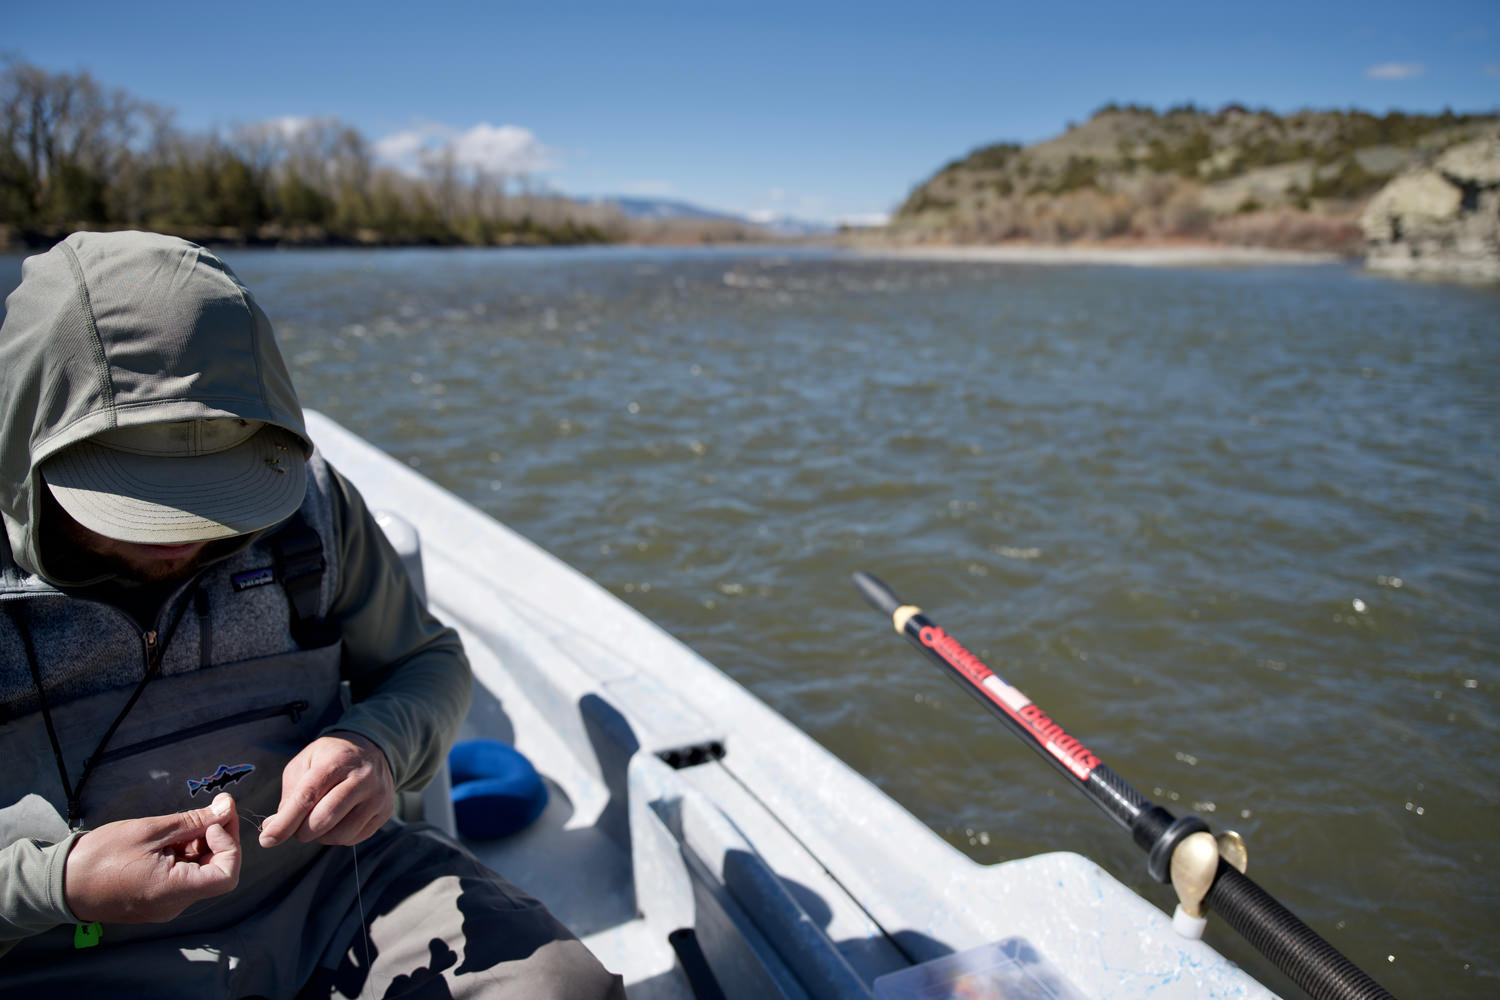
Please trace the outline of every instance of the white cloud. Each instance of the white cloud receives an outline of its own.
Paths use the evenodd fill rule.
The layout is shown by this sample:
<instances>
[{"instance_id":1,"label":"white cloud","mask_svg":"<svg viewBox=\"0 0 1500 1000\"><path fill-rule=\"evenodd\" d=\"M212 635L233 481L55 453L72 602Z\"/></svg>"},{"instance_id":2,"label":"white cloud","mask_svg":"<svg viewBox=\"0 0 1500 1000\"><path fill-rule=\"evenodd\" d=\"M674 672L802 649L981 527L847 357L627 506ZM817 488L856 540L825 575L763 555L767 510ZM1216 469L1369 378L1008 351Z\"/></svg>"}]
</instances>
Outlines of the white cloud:
<instances>
[{"instance_id":1,"label":"white cloud","mask_svg":"<svg viewBox=\"0 0 1500 1000\"><path fill-rule=\"evenodd\" d=\"M457 136L452 145L459 165L493 173L514 174L542 172L553 166L551 153L528 128L510 125L495 126L488 123L480 123Z\"/></svg>"},{"instance_id":2,"label":"white cloud","mask_svg":"<svg viewBox=\"0 0 1500 1000\"><path fill-rule=\"evenodd\" d=\"M427 139L420 130L408 130L380 138L371 145L377 159L395 166L403 166L414 162Z\"/></svg>"},{"instance_id":3,"label":"white cloud","mask_svg":"<svg viewBox=\"0 0 1500 1000\"><path fill-rule=\"evenodd\" d=\"M1371 66L1365 71L1365 75L1371 79L1394 80L1402 80L1423 76L1426 67L1420 63L1398 63L1392 62Z\"/></svg>"},{"instance_id":4,"label":"white cloud","mask_svg":"<svg viewBox=\"0 0 1500 1000\"><path fill-rule=\"evenodd\" d=\"M858 227L885 226L889 221L890 215L886 212L865 212L841 215L836 220L836 224L845 226Z\"/></svg>"},{"instance_id":5,"label":"white cloud","mask_svg":"<svg viewBox=\"0 0 1500 1000\"><path fill-rule=\"evenodd\" d=\"M293 138L324 121L317 117L288 115L268 120L264 124L287 138Z\"/></svg>"},{"instance_id":6,"label":"white cloud","mask_svg":"<svg viewBox=\"0 0 1500 1000\"><path fill-rule=\"evenodd\" d=\"M418 173L423 165L450 152L457 167L499 175L535 174L556 167L555 154L527 128L513 125L495 125L483 121L463 131L442 123L422 122L411 128L382 137L373 143L374 154L380 161L409 173Z\"/></svg>"}]
</instances>

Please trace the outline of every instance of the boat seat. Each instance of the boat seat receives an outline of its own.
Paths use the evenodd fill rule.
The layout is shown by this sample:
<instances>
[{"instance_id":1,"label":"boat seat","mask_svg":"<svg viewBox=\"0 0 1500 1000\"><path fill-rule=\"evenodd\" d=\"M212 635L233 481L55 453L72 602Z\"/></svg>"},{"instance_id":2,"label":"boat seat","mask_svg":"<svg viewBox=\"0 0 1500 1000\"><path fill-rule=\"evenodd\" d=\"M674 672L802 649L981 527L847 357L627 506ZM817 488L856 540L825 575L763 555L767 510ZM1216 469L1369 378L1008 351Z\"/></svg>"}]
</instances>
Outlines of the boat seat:
<instances>
[{"instance_id":1,"label":"boat seat","mask_svg":"<svg viewBox=\"0 0 1500 1000\"><path fill-rule=\"evenodd\" d=\"M446 757L439 772L424 789L404 791L398 794L397 817L408 822L425 822L438 827L453 836L457 836L452 800L451 775ZM384 510L377 510L372 515L400 558L421 601L426 605L426 592L419 533L414 526L400 515Z\"/></svg>"}]
</instances>

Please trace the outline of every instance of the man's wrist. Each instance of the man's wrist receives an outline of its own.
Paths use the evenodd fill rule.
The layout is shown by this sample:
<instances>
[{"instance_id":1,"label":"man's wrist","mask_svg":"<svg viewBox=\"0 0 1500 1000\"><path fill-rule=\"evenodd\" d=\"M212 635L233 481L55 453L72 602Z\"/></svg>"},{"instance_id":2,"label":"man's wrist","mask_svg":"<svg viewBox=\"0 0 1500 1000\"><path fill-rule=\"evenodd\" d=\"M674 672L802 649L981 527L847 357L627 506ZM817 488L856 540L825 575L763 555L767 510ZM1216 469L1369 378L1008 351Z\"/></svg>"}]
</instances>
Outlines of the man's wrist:
<instances>
[{"instance_id":1,"label":"man's wrist","mask_svg":"<svg viewBox=\"0 0 1500 1000\"><path fill-rule=\"evenodd\" d=\"M372 738L360 732L353 730L336 728L328 731L322 735L329 736L336 736L367 750L373 750L385 764L387 774L394 778L394 770L388 755L382 746Z\"/></svg>"}]
</instances>

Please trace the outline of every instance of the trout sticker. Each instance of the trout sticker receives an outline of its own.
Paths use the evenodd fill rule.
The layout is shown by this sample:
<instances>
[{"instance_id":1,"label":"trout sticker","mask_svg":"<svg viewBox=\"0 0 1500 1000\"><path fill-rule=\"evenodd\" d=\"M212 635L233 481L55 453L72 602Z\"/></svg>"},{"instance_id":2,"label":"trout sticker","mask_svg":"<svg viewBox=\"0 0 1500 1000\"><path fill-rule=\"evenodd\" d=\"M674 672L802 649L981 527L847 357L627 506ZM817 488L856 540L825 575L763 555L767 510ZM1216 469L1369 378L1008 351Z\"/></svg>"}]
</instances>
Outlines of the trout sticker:
<instances>
[{"instance_id":1,"label":"trout sticker","mask_svg":"<svg viewBox=\"0 0 1500 1000\"><path fill-rule=\"evenodd\" d=\"M189 795L194 797L201 791L208 795L238 782L256 769L252 764L241 764L232 766L221 764L215 773L205 778L187 780Z\"/></svg>"}]
</instances>

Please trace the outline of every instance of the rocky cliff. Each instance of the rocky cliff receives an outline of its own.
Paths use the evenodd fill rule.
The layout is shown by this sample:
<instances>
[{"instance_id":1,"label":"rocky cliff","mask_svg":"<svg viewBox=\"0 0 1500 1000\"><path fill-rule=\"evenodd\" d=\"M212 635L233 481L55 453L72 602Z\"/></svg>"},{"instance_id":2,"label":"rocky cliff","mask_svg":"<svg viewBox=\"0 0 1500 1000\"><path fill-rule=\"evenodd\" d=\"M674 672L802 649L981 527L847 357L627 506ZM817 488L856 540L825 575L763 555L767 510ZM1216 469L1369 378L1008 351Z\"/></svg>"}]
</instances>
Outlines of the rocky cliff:
<instances>
[{"instance_id":1,"label":"rocky cliff","mask_svg":"<svg viewBox=\"0 0 1500 1000\"><path fill-rule=\"evenodd\" d=\"M1412 168L1391 181L1373 198L1359 220L1366 239L1366 265L1374 270L1392 273L1500 280L1500 131L1488 136L1452 147L1437 157L1431 164Z\"/></svg>"}]
</instances>

